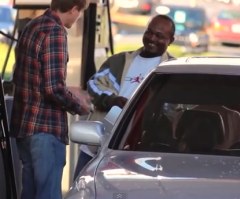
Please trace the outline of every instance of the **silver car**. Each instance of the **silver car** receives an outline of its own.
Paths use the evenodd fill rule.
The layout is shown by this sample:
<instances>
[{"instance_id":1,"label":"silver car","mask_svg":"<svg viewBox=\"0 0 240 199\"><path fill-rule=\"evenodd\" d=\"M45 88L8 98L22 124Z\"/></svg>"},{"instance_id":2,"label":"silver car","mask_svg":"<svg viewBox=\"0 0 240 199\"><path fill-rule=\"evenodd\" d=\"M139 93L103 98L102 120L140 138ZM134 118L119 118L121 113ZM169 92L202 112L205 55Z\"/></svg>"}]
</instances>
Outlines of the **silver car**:
<instances>
[{"instance_id":1,"label":"silver car","mask_svg":"<svg viewBox=\"0 0 240 199\"><path fill-rule=\"evenodd\" d=\"M72 124L70 136L72 141L76 143L97 146L101 148L97 156L83 169L65 197L65 199L188 199L236 199L240 198L240 82L240 57L189 57L165 62L151 72L140 85L123 110L113 106L103 122L79 121Z\"/></svg>"}]
</instances>

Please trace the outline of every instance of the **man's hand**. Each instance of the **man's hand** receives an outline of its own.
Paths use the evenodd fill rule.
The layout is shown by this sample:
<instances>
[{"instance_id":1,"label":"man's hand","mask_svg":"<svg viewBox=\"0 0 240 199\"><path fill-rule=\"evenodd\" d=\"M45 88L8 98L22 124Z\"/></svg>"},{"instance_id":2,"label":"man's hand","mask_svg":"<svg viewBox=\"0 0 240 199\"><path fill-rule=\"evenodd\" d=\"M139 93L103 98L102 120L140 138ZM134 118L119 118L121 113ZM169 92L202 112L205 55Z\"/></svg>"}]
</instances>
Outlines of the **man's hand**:
<instances>
[{"instance_id":1,"label":"man's hand","mask_svg":"<svg viewBox=\"0 0 240 199\"><path fill-rule=\"evenodd\" d=\"M77 97L80 101L81 107L83 111L83 114L87 114L91 112L89 111L93 111L92 108L91 103L86 102L92 99L91 98L88 94L81 93L81 88L79 87L67 87L70 92Z\"/></svg>"},{"instance_id":2,"label":"man's hand","mask_svg":"<svg viewBox=\"0 0 240 199\"><path fill-rule=\"evenodd\" d=\"M113 108L113 106L117 106L121 108L123 108L127 102L129 100L127 98L119 96L120 97L116 97L113 101L111 105Z\"/></svg>"}]
</instances>

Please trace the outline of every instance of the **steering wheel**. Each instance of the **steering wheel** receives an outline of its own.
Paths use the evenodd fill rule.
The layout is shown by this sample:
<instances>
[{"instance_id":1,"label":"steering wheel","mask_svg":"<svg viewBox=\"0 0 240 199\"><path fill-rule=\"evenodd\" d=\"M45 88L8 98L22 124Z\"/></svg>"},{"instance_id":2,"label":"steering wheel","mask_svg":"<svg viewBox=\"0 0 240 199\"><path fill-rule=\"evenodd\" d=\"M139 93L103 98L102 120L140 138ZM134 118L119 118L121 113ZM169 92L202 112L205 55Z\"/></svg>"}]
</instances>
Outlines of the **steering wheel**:
<instances>
[{"instance_id":1,"label":"steering wheel","mask_svg":"<svg viewBox=\"0 0 240 199\"><path fill-rule=\"evenodd\" d=\"M158 152L175 152L176 150L170 145L163 143L155 142L157 143L151 143L150 148L151 146L151 150Z\"/></svg>"}]
</instances>

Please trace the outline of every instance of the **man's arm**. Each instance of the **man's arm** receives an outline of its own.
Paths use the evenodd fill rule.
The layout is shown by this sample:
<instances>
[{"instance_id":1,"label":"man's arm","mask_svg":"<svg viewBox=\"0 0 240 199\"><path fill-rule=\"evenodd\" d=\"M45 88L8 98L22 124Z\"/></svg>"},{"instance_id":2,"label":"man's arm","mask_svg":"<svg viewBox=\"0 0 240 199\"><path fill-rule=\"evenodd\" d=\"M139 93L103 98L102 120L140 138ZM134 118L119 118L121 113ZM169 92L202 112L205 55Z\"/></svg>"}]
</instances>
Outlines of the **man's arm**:
<instances>
[{"instance_id":1,"label":"man's arm","mask_svg":"<svg viewBox=\"0 0 240 199\"><path fill-rule=\"evenodd\" d=\"M44 78L43 80L44 84L44 95L46 99L52 100L56 103L61 107L72 114L85 114L85 111L81 108L80 100L69 91L66 87L66 67L68 59L67 43L67 39L64 32L61 27L55 26L49 34L45 35L42 47L42 62Z\"/></svg>"},{"instance_id":2,"label":"man's arm","mask_svg":"<svg viewBox=\"0 0 240 199\"><path fill-rule=\"evenodd\" d=\"M89 94L92 98L92 103L100 110L104 111L108 111L111 109L111 105L114 99L116 98L120 88L119 84L115 81L115 77L110 73L110 62L108 58L105 62L104 62L99 70L88 82L87 86L87 90ZM112 86L111 87L115 88L115 90L110 88L110 84Z\"/></svg>"}]
</instances>

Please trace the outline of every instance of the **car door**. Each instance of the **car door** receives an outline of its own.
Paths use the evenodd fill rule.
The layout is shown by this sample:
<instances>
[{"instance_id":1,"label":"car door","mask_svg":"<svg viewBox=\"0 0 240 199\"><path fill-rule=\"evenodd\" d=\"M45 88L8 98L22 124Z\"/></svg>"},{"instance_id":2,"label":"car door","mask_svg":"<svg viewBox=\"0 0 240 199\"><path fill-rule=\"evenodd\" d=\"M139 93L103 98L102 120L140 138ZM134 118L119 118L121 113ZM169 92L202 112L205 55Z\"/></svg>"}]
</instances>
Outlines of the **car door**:
<instances>
[{"instance_id":1,"label":"car door","mask_svg":"<svg viewBox=\"0 0 240 199\"><path fill-rule=\"evenodd\" d=\"M228 139L231 137L226 131L226 126L235 121L227 121L227 125L223 121L223 113L219 110L222 107L240 103L240 94L237 92L240 88L240 77L236 76L207 74L156 74L148 78L124 110L124 115L121 120L117 122L116 130L108 146L110 151L102 160L97 169L95 182L97 198L109 198L117 194L130 198L167 198L171 199L186 198L203 198L207 199L218 198L224 199L237 198L239 194L239 188L240 176L238 172L238 168L240 164L240 148L231 149L235 142L239 141L239 131L232 131L235 137L234 140ZM234 113L238 110L231 109L226 110ZM213 109L212 106L219 107L219 109ZM240 121L240 118L234 122ZM204 105L204 109L200 108Z\"/></svg>"}]
</instances>

